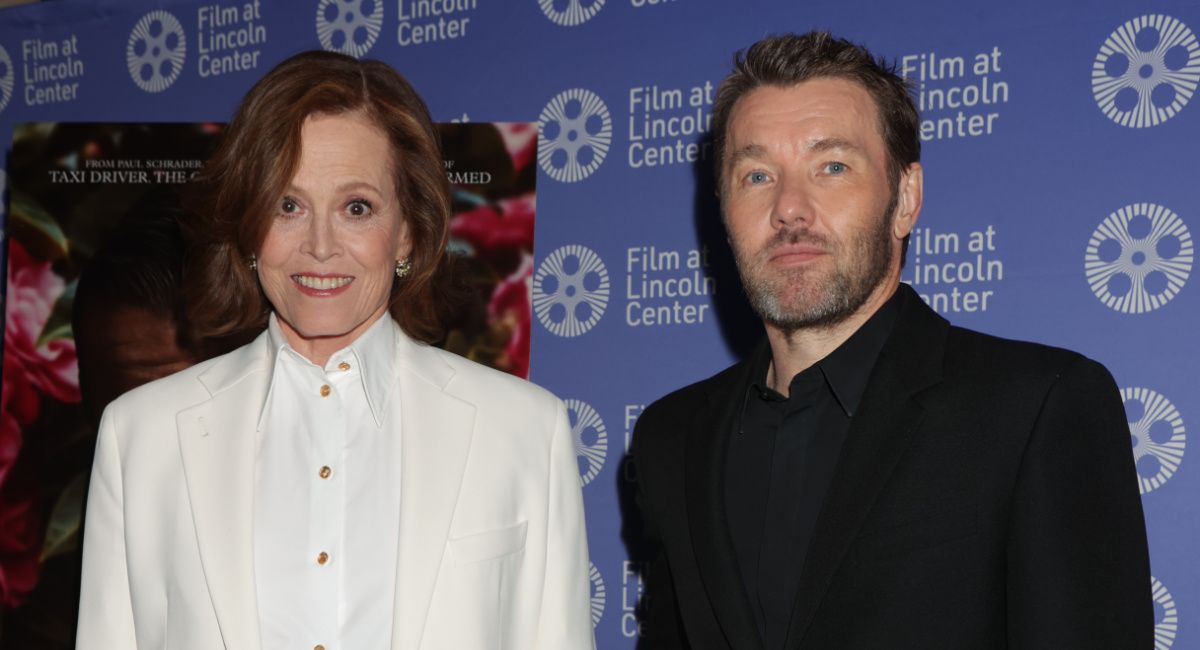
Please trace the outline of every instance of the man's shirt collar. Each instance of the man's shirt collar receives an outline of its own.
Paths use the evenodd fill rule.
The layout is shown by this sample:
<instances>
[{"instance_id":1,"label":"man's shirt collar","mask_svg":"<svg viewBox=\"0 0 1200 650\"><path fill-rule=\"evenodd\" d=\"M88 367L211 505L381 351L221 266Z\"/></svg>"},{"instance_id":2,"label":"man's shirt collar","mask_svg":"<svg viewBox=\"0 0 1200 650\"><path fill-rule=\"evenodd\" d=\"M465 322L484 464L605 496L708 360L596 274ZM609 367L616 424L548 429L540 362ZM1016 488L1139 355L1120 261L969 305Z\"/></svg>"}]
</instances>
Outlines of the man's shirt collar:
<instances>
[{"instance_id":1,"label":"man's shirt collar","mask_svg":"<svg viewBox=\"0 0 1200 650\"><path fill-rule=\"evenodd\" d=\"M809 368L796 374L788 383L793 388L798 382L811 381L814 374L819 374L827 384L845 415L850 418L857 410L876 361L894 326L899 310L899 291L897 291L857 330L835 350ZM752 361L751 375L752 382L748 389L757 392L760 396L771 395L783 399L781 395L769 387L766 379L772 358L770 345L765 345Z\"/></svg>"}]
</instances>

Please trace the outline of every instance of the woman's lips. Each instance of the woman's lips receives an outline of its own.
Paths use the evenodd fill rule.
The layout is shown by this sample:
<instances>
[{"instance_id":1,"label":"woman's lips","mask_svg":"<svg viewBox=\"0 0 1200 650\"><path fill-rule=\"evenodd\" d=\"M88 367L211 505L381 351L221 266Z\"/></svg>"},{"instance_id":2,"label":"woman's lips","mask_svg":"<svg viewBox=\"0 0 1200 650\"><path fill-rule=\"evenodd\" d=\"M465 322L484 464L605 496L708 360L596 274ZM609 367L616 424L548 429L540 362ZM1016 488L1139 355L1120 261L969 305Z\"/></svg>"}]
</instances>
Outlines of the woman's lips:
<instances>
[{"instance_id":1,"label":"woman's lips","mask_svg":"<svg viewBox=\"0 0 1200 650\"><path fill-rule=\"evenodd\" d=\"M315 296L326 296L335 295L346 290L354 280L354 276L334 275L297 274L290 277L302 293Z\"/></svg>"}]
</instances>

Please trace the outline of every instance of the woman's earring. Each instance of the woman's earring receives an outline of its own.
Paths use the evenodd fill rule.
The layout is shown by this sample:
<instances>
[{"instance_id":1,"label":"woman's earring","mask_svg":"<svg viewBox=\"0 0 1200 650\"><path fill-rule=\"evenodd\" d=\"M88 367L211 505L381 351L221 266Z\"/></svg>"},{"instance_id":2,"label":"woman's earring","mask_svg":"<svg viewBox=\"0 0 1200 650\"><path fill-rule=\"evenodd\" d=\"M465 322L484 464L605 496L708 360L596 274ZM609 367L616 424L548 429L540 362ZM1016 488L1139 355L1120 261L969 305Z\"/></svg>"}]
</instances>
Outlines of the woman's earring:
<instances>
[{"instance_id":1,"label":"woman's earring","mask_svg":"<svg viewBox=\"0 0 1200 650\"><path fill-rule=\"evenodd\" d=\"M402 260L397 260L395 267L395 273L398 278L403 278L407 276L411 269L411 264L410 259L406 258Z\"/></svg>"},{"instance_id":2,"label":"woman's earring","mask_svg":"<svg viewBox=\"0 0 1200 650\"><path fill-rule=\"evenodd\" d=\"M257 268L257 261L256 257L253 253L247 262L248 266L251 271L255 271Z\"/></svg>"}]
</instances>

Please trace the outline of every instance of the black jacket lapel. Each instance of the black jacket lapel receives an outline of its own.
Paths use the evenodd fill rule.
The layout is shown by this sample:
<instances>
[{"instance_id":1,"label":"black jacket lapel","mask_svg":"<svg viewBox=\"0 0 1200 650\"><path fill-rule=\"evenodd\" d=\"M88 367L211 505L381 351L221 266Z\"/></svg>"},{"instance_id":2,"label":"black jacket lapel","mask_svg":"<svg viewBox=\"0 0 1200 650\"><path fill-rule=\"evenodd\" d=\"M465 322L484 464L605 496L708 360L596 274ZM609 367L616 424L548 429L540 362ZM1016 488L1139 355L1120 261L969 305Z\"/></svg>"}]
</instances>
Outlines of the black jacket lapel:
<instances>
[{"instance_id":1,"label":"black jacket lapel","mask_svg":"<svg viewBox=\"0 0 1200 650\"><path fill-rule=\"evenodd\" d=\"M738 423L744 398L744 391L752 363L745 362L716 378L708 391L708 403L696 412L692 428L697 433L686 438L685 485L690 533L699 572L715 615L730 647L739 650L762 649L762 640L740 575L726 514L724 490L725 458L729 439Z\"/></svg>"},{"instance_id":2,"label":"black jacket lapel","mask_svg":"<svg viewBox=\"0 0 1200 650\"><path fill-rule=\"evenodd\" d=\"M816 523L798 588L785 648L798 648L837 570L899 459L908 446L924 412L913 394L940 381L945 340L950 325L925 305L907 285L900 284L903 300L897 322L877 361L857 412L852 421L831 483Z\"/></svg>"}]
</instances>

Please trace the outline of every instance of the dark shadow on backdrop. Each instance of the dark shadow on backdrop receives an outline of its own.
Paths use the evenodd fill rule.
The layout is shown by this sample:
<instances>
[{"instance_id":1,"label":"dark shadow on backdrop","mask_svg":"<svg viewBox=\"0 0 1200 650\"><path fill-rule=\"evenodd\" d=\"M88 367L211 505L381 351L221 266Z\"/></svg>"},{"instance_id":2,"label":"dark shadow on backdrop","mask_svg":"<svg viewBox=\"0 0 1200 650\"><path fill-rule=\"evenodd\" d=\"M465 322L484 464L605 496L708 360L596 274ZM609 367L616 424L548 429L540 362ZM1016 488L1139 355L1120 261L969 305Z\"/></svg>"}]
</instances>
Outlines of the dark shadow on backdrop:
<instances>
[{"instance_id":1,"label":"dark shadow on backdrop","mask_svg":"<svg viewBox=\"0 0 1200 650\"><path fill-rule=\"evenodd\" d=\"M694 182L693 205L693 223L697 245L710 251L708 273L716 279L717 291L710 297L726 349L736 359L744 359L764 335L761 321L746 302L721 216L713 163L707 156L692 164ZM646 565L657 553L657 545L647 538L636 500L637 486L637 472L634 459L629 452L621 458L616 476L622 542L634 569L644 582ZM706 134L696 141L701 151L712 151L712 136ZM637 615L640 624L644 617L646 598L639 599ZM637 647L641 650L653 650L639 639Z\"/></svg>"}]
</instances>

